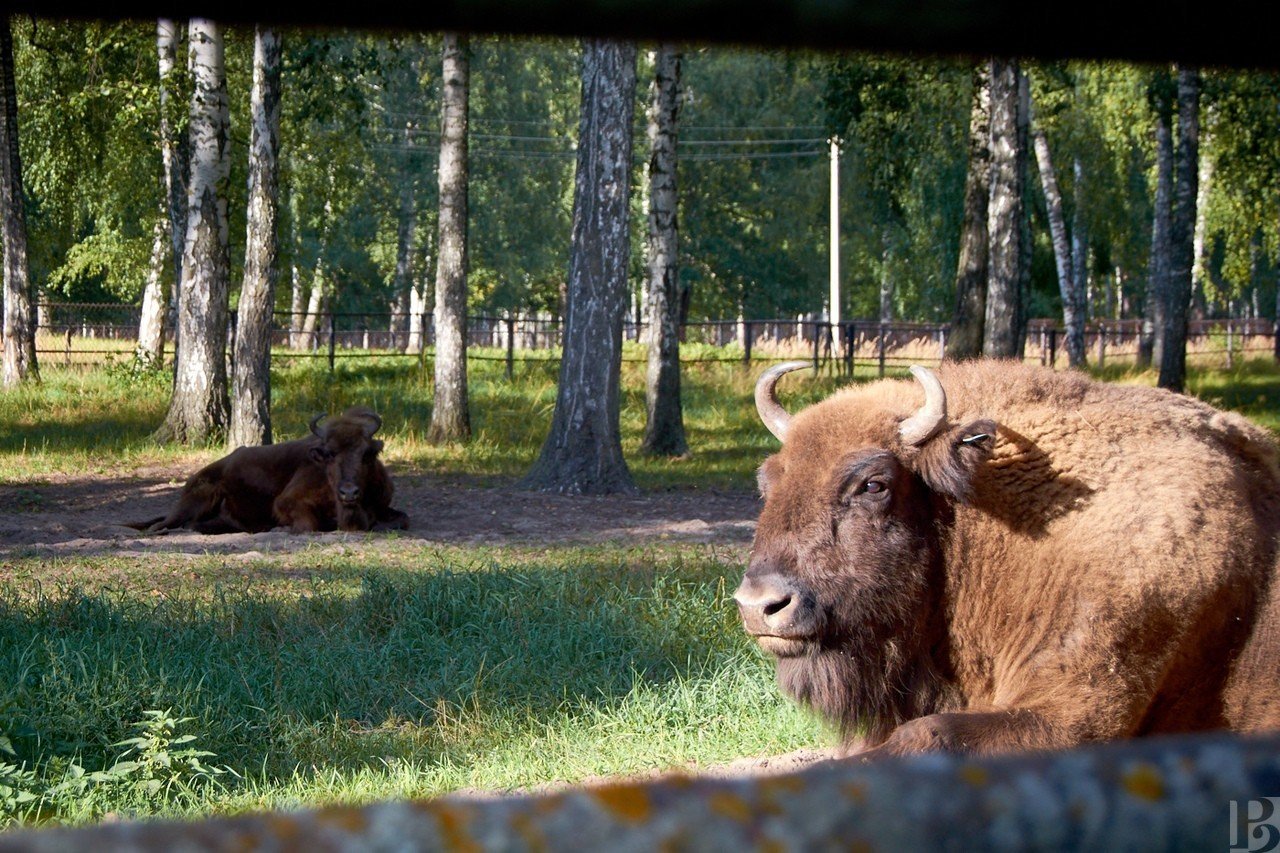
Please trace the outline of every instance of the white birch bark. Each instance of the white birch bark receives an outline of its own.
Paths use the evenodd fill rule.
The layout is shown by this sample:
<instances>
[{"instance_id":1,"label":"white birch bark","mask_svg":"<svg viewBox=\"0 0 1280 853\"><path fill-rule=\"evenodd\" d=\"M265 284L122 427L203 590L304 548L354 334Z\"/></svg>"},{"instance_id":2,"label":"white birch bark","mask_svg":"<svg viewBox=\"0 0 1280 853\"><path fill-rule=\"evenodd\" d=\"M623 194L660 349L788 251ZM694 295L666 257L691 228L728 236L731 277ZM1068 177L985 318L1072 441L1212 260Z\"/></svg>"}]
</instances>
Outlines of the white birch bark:
<instances>
[{"instance_id":1,"label":"white birch bark","mask_svg":"<svg viewBox=\"0 0 1280 853\"><path fill-rule=\"evenodd\" d=\"M642 448L645 452L668 456L682 456L689 452L683 424L680 379L678 312L679 308L677 154L681 54L671 43L662 43L654 53L655 79L651 89L651 100L647 133L650 149L647 173L648 201L645 306L647 316L646 425Z\"/></svg>"},{"instance_id":2,"label":"white birch bark","mask_svg":"<svg viewBox=\"0 0 1280 853\"><path fill-rule=\"evenodd\" d=\"M988 214L988 243L989 271L983 351L986 356L1009 358L1018 356L1020 349L1019 322L1022 310L1021 300L1023 249L1023 178L1019 145L1019 94L1021 71L1017 60L993 59L991 65L990 153L991 163Z\"/></svg>"},{"instance_id":3,"label":"white birch bark","mask_svg":"<svg viewBox=\"0 0 1280 853\"><path fill-rule=\"evenodd\" d=\"M167 211L158 217L153 227L153 243L148 270L148 278L144 290L137 345L135 356L139 363L148 367L160 367L163 363L165 334L170 290L165 267L169 257L170 227Z\"/></svg>"},{"instance_id":4,"label":"white birch bark","mask_svg":"<svg viewBox=\"0 0 1280 853\"><path fill-rule=\"evenodd\" d=\"M18 111L14 73L14 58L11 26L7 15L0 13L0 106L0 215L3 219L4 290L3 345L3 386L12 387L29 380L40 380L35 345L35 317L31 301L30 277L27 253L27 237L19 140Z\"/></svg>"},{"instance_id":5,"label":"white birch bark","mask_svg":"<svg viewBox=\"0 0 1280 853\"><path fill-rule=\"evenodd\" d=\"M168 232L172 247L173 281L180 282L186 230L186 177L189 164L189 148L181 129L177 111L181 109L182 95L176 73L179 50L183 37L179 24L174 19L158 19L156 29L159 76L160 126L159 130L169 221Z\"/></svg>"},{"instance_id":6,"label":"white birch bark","mask_svg":"<svg viewBox=\"0 0 1280 853\"><path fill-rule=\"evenodd\" d=\"M1033 145L1047 210L1066 333L1066 346L1070 367L1081 367L1084 362L1084 294L1076 292L1076 277L1071 242L1067 230L1062 198L1055 171L1047 138L1042 128L1032 120Z\"/></svg>"},{"instance_id":7,"label":"white birch bark","mask_svg":"<svg viewBox=\"0 0 1280 853\"><path fill-rule=\"evenodd\" d=\"M250 112L250 133L245 264L238 311L233 363L231 425L228 434L228 447L272 443L270 411L270 351L276 286L278 278L278 163L280 114L281 40L276 31L260 25L255 28L254 66Z\"/></svg>"},{"instance_id":8,"label":"white birch bark","mask_svg":"<svg viewBox=\"0 0 1280 853\"><path fill-rule=\"evenodd\" d=\"M466 37L447 32L444 36L442 112L439 164L439 199L436 290L434 315L435 337L434 390L432 414L426 438L433 443L464 440L470 437L466 352L468 177L469 48Z\"/></svg>"},{"instance_id":9,"label":"white birch bark","mask_svg":"<svg viewBox=\"0 0 1280 853\"><path fill-rule=\"evenodd\" d=\"M619 424L619 393L623 319L628 297L627 276L630 244L628 227L636 50L634 44L590 39L583 44L582 87L563 351L556 402L550 431L536 462L522 482L526 488L570 494L633 492L635 488L622 454Z\"/></svg>"},{"instance_id":10,"label":"white birch bark","mask_svg":"<svg viewBox=\"0 0 1280 853\"><path fill-rule=\"evenodd\" d=\"M218 24L207 19L192 19L189 26L193 87L190 117L191 143L191 170L188 183L187 224L182 272L178 335L183 352L177 367L168 415L155 437L190 444L206 443L224 435L228 419L228 393L226 367L227 307L229 280L227 197L230 168L228 127L229 117L222 32Z\"/></svg>"},{"instance_id":11,"label":"white birch bark","mask_svg":"<svg viewBox=\"0 0 1280 853\"><path fill-rule=\"evenodd\" d=\"M950 359L974 358L982 354L988 268L988 238L987 227L990 173L990 62L981 62L974 67L968 147L968 166L965 185L964 210L956 284L956 296L951 327L944 354Z\"/></svg>"},{"instance_id":12,"label":"white birch bark","mask_svg":"<svg viewBox=\"0 0 1280 853\"><path fill-rule=\"evenodd\" d=\"M411 303L411 293L414 283L413 261L416 255L417 223L417 209L415 175L410 167L415 162L411 156L415 123L407 123L402 138L404 153L401 161L404 165L400 175L400 205L397 232L397 254L392 287L393 294L391 328L394 348L408 351Z\"/></svg>"}]
</instances>

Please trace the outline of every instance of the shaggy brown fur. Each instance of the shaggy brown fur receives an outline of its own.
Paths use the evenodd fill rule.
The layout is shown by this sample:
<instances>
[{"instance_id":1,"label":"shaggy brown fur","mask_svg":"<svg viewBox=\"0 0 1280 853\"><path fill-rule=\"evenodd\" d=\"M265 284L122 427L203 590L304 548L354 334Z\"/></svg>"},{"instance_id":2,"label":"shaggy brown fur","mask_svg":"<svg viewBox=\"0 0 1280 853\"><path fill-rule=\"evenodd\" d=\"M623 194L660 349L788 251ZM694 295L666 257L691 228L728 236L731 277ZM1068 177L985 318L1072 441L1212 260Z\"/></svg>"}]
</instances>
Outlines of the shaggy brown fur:
<instances>
[{"instance_id":1,"label":"shaggy brown fur","mask_svg":"<svg viewBox=\"0 0 1280 853\"><path fill-rule=\"evenodd\" d=\"M1280 727L1280 584L1275 584L1280 523L1280 469L1272 437L1243 418L1163 390L1099 383L1086 377L1007 362L980 361L945 365L936 372L947 394L945 427L919 447L902 445L898 425L921 405L921 386L911 381L886 381L848 389L795 415L786 428L784 446L761 467L763 508L748 569L737 594L745 627L777 660L782 689L838 723L848 737L864 732L874 756L941 749L977 753L1064 747L1094 740L1219 728L1247 731Z\"/></svg>"},{"instance_id":2,"label":"shaggy brown fur","mask_svg":"<svg viewBox=\"0 0 1280 853\"><path fill-rule=\"evenodd\" d=\"M167 516L128 525L151 533L184 527L202 533L263 532L283 525L298 533L335 530L362 531L408 527L408 515L390 507L393 489L389 475L378 457L384 443L372 437L382 422L370 409L355 406L339 416L313 422L313 435L281 444L239 448L197 472L185 484L176 507Z\"/></svg>"}]
</instances>

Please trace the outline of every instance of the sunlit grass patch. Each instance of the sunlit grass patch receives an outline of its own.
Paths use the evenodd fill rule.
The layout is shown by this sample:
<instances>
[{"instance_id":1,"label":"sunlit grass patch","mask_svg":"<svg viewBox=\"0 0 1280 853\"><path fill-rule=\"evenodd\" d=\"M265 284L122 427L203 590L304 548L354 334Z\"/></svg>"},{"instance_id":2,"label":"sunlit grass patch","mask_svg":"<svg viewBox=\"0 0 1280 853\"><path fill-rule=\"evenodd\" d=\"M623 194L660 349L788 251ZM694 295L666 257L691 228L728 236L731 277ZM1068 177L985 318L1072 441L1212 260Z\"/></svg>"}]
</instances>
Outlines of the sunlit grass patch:
<instances>
[{"instance_id":1,"label":"sunlit grass patch","mask_svg":"<svg viewBox=\"0 0 1280 853\"><path fill-rule=\"evenodd\" d=\"M146 558L134 574L112 574L125 559L105 557L82 561L112 581L91 588L68 583L53 560L29 560L5 569L28 580L0 588L0 737L11 746L10 762L36 774L27 786L43 798L42 805L11 810L9 818L87 821L106 813L189 814L439 793L462 788L507 788L791 750L827 740L819 724L780 696L772 681L772 666L742 634L730 596L742 568L704 548L630 549L603 547L506 551L408 547L398 553L264 557L253 568L266 578L229 576L224 558L184 560L182 576L160 590L149 579L166 571L166 557ZM123 741L156 708L191 720L182 727L210 765L234 770L176 797L142 801L124 788L63 800L56 794L70 764L93 771L113 766Z\"/></svg>"}]
</instances>

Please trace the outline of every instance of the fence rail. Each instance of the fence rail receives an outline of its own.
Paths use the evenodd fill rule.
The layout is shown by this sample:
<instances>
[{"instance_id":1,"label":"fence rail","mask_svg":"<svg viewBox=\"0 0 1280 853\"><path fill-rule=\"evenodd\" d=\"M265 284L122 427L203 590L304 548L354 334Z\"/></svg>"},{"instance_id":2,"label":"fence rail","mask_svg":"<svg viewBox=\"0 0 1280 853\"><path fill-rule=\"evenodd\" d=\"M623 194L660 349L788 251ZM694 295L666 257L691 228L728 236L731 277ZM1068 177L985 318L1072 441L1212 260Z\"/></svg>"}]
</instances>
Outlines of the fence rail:
<instances>
[{"instance_id":1,"label":"fence rail","mask_svg":"<svg viewBox=\"0 0 1280 853\"><path fill-rule=\"evenodd\" d=\"M834 325L822 319L770 319L692 321L681 326L682 343L708 345L682 354L683 362L766 362L800 358L812 359L816 368L828 367L850 375L858 367L874 367L882 376L887 368L913 363L936 364L943 358L950 324L853 320ZM431 313L415 315L390 312L332 312L309 316L277 310L272 340L276 359L327 358L331 370L340 358L391 358L429 354L435 343ZM131 353L136 345L141 308L123 303L43 303L38 306L37 353L47 364L88 365ZM560 318L536 315L478 315L468 317L467 336L471 359L505 361L509 377L516 362L557 361L563 332ZM1269 319L1191 320L1188 332L1188 358L1198 362L1215 362L1231 367L1238 358L1265 353L1280 356L1275 327ZM1092 364L1131 363L1138 357L1142 320L1106 320L1088 324L1085 334L1086 351ZM1064 330L1049 319L1029 322L1024 359L1055 367L1065 365ZM643 341L646 324L625 318L622 333L627 340ZM227 335L235 335L234 314Z\"/></svg>"}]
</instances>

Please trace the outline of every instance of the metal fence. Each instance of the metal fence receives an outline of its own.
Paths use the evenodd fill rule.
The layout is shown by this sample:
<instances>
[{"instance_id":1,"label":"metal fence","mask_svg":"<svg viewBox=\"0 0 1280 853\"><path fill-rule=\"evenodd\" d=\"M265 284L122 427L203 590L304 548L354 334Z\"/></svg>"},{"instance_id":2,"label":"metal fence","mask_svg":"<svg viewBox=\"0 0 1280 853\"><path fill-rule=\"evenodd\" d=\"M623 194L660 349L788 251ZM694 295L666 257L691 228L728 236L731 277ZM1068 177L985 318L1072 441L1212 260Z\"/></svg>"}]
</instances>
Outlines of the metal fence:
<instances>
[{"instance_id":1,"label":"metal fence","mask_svg":"<svg viewBox=\"0 0 1280 853\"><path fill-rule=\"evenodd\" d=\"M944 356L949 324L853 320L834 325L820 318L690 321L681 327L682 343L703 345L683 349L683 362L767 362L799 358L811 358L816 366L850 374L857 368L885 369L914 363L937 364ZM278 310L273 335L274 357L284 359L325 358L332 370L338 360L348 358L398 358L428 356L435 342L431 313L411 316L389 312L330 312L308 317ZM54 365L88 365L130 355L136 345L141 308L123 303L43 303L38 306L37 353L43 362ZM516 362L557 361L564 327L561 318L542 314L471 315L466 325L470 359L504 361L509 376ZM1270 319L1192 320L1189 325L1188 359L1231 368L1239 358L1277 353L1276 331ZM1142 320L1104 320L1088 324L1084 338L1089 361L1094 365L1133 363L1138 357ZM1053 320L1034 320L1029 323L1024 359L1055 367L1065 365L1064 332ZM639 342L644 340L645 325L628 316L623 323L624 339ZM628 355L623 360L642 361L643 355ZM228 339L235 334L233 314Z\"/></svg>"}]
</instances>

